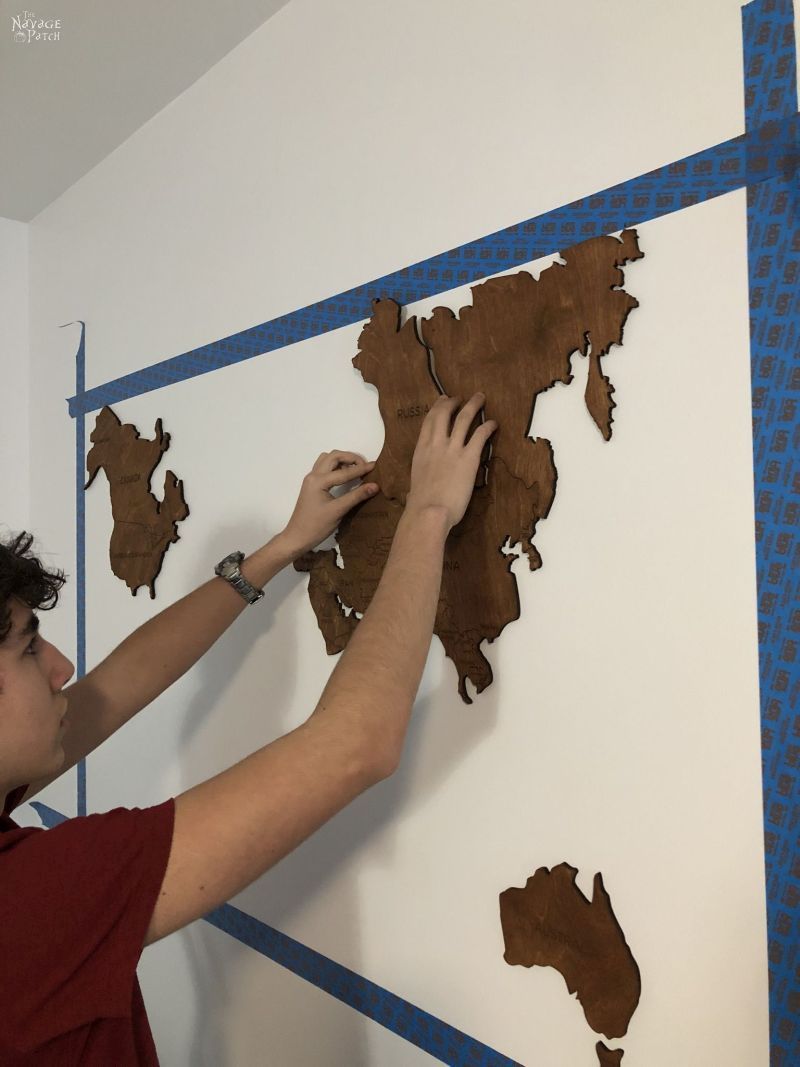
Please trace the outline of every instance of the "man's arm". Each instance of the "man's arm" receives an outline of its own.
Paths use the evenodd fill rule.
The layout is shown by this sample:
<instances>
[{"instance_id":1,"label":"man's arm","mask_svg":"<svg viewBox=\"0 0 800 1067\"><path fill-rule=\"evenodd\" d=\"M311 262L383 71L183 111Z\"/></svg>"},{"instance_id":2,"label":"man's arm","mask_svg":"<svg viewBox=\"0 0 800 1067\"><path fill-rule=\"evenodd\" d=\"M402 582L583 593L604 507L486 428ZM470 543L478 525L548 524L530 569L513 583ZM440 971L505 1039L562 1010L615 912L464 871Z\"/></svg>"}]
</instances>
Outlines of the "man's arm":
<instances>
[{"instance_id":1,"label":"man's arm","mask_svg":"<svg viewBox=\"0 0 800 1067\"><path fill-rule=\"evenodd\" d=\"M377 590L307 722L222 773L179 796L175 803L175 822L171 854L145 943L150 943L204 915L255 880L363 790L392 773L399 760L410 715L431 640L440 587L444 546L449 529L461 520L472 492L481 452L496 424L486 421L466 443L467 432L483 401L480 395L464 406L449 429L458 402L443 398L431 409L423 424L412 467L411 489Z\"/></svg>"},{"instance_id":2,"label":"man's arm","mask_svg":"<svg viewBox=\"0 0 800 1067\"><path fill-rule=\"evenodd\" d=\"M65 762L57 774L30 784L24 799L30 798L84 758L190 669L243 611L247 603L225 580L216 576L142 625L82 679L63 690L68 702L68 728L64 737ZM330 534L348 510L371 494L375 483L364 483L334 498L328 490L367 475L374 465L354 453L338 451L322 454L304 480L292 517L284 530L241 563L241 572L256 588L263 588L285 565Z\"/></svg>"}]
</instances>

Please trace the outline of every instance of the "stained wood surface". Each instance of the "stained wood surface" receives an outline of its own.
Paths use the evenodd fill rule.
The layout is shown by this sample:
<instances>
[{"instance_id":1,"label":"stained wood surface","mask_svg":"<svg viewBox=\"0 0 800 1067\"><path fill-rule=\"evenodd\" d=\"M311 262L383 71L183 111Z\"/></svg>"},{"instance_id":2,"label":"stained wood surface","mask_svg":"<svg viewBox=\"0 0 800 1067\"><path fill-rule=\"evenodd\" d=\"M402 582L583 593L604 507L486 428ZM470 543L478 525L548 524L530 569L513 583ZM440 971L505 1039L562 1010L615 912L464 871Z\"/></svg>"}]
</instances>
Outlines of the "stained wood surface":
<instances>
[{"instance_id":1,"label":"stained wood surface","mask_svg":"<svg viewBox=\"0 0 800 1067\"><path fill-rule=\"evenodd\" d=\"M622 1049L618 1049L612 1050L606 1047L604 1043L601 1041L596 1043L596 1051L598 1055L599 1067L618 1067L621 1063L624 1052Z\"/></svg>"},{"instance_id":2,"label":"stained wood surface","mask_svg":"<svg viewBox=\"0 0 800 1067\"><path fill-rule=\"evenodd\" d=\"M595 874L592 901L587 900L574 881L578 870L563 862L551 870L542 866L528 879L524 888L511 887L500 894L500 915L505 947L504 959L511 965L554 967L562 974L570 994L576 993L590 1028L610 1039L624 1036L640 999L641 986L639 969L615 916L600 873Z\"/></svg>"},{"instance_id":3,"label":"stained wood surface","mask_svg":"<svg viewBox=\"0 0 800 1067\"><path fill-rule=\"evenodd\" d=\"M555 384L571 382L570 357L577 352L590 359L585 399L588 412L606 441L612 435L613 388L601 364L612 345L621 344L625 320L638 302L622 289L624 263L642 257L634 229L615 237L599 237L571 247L536 280L526 271L491 279L472 288L473 303L457 312L438 306L428 319L401 321L401 307L391 299L375 300L372 316L362 330L353 364L375 389L386 438L371 476L381 491L345 518L336 534L344 568L337 566L335 551L309 553L295 563L296 569L310 572L309 595L330 654L342 651L376 589L408 490L412 456L424 415L442 391L465 400L478 390L487 395L483 416L499 422L466 515L447 540L442 584L434 631L457 668L459 693L468 704L467 678L479 693L492 682L492 669L480 646L497 638L505 626L520 615L517 581L509 566L520 554L504 554L503 547L521 549L533 571L543 564L533 539L538 522L547 516L555 496L557 475L551 441L531 435L537 397Z\"/></svg>"},{"instance_id":4,"label":"stained wood surface","mask_svg":"<svg viewBox=\"0 0 800 1067\"><path fill-rule=\"evenodd\" d=\"M149 588L151 598L155 598L155 584L169 545L179 540L176 525L190 514L183 494L183 484L171 470L165 473L163 501L159 501L150 491L151 477L169 447L170 435L163 432L162 419L156 421L154 439L141 438L135 425L122 423L110 407L106 406L99 413L90 436L93 446L87 455L88 489L101 469L105 472L109 485L113 525L109 548L109 558L112 572L124 581L134 596L141 585Z\"/></svg>"}]
</instances>

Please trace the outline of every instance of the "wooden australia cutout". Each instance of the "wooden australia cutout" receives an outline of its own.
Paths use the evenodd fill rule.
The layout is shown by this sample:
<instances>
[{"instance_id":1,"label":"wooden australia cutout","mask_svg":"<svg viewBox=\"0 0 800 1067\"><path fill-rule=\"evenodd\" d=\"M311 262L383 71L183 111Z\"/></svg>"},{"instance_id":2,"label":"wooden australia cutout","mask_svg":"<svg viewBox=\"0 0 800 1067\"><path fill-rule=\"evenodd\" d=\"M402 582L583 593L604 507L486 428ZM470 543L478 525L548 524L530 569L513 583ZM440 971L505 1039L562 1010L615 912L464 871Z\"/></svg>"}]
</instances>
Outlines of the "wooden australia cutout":
<instances>
[{"instance_id":1,"label":"wooden australia cutout","mask_svg":"<svg viewBox=\"0 0 800 1067\"><path fill-rule=\"evenodd\" d=\"M600 873L595 874L592 900L587 900L574 881L578 870L563 862L551 870L542 866L528 879L524 888L509 888L500 894L500 916L505 946L504 960L513 965L554 967L563 976L570 994L576 993L589 1025L594 1031L612 1039L624 1037L640 998L641 989L640 972L613 911ZM601 1066L619 1064L623 1053L621 1049L611 1050L598 1041L596 1049Z\"/></svg>"}]
</instances>

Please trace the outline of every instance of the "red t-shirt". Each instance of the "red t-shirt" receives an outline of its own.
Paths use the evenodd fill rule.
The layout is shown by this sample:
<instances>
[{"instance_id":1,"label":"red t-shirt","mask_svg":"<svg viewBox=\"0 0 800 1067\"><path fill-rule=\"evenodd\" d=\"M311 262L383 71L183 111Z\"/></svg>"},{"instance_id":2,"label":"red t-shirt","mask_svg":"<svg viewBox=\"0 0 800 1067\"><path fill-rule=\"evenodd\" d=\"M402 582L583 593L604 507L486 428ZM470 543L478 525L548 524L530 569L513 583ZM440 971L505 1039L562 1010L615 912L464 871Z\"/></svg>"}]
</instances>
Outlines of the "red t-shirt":
<instances>
[{"instance_id":1,"label":"red t-shirt","mask_svg":"<svg viewBox=\"0 0 800 1067\"><path fill-rule=\"evenodd\" d=\"M49 829L18 827L8 815L24 794L26 786L9 793L0 820L0 1063L5 1067L157 1067L158 1060L139 985L136 969L169 857L174 821L174 798L150 808L118 809L71 819Z\"/></svg>"}]
</instances>

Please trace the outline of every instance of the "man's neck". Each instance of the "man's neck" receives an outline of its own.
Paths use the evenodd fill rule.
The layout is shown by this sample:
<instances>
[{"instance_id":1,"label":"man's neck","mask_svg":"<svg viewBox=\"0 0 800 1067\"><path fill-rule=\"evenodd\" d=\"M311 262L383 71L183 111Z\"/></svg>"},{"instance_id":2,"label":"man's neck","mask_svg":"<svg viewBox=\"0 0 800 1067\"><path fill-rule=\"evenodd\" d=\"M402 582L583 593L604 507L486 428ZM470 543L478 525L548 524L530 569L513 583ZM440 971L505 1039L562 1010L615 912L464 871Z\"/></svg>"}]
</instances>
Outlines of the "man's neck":
<instances>
[{"instance_id":1,"label":"man's neck","mask_svg":"<svg viewBox=\"0 0 800 1067\"><path fill-rule=\"evenodd\" d=\"M5 804L8 797L14 790L20 788L20 785L11 785L0 783L0 811L5 811Z\"/></svg>"}]
</instances>

